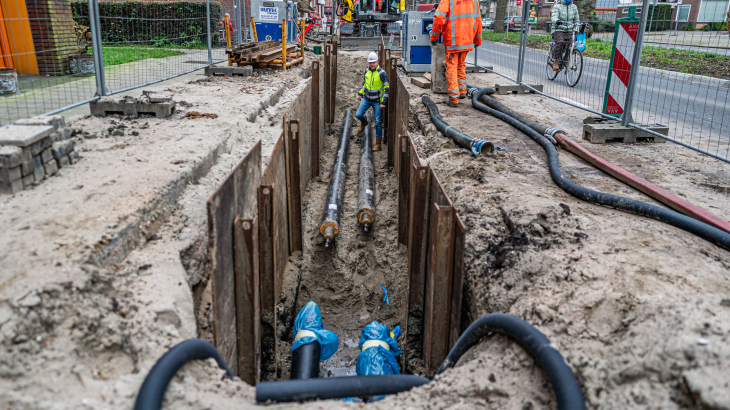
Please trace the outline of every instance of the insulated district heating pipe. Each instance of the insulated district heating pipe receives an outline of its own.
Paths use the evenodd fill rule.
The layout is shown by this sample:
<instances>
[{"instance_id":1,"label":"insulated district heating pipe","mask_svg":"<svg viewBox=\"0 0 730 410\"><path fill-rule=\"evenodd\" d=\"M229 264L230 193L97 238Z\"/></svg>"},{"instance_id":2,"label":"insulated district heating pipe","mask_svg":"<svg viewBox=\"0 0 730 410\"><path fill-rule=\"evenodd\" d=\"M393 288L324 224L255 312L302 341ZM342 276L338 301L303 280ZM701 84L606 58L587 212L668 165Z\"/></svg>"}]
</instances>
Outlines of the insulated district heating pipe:
<instances>
[{"instance_id":1,"label":"insulated district heating pipe","mask_svg":"<svg viewBox=\"0 0 730 410\"><path fill-rule=\"evenodd\" d=\"M344 116L342 133L339 141L326 200L323 218L319 230L325 241L325 247L329 247L334 238L339 232L339 228L346 175L347 158L348 154L350 131L352 124L352 114L351 110L347 110Z\"/></svg>"},{"instance_id":2,"label":"insulated district heating pipe","mask_svg":"<svg viewBox=\"0 0 730 410\"><path fill-rule=\"evenodd\" d=\"M319 342L315 341L301 346L294 350L292 354L292 365L290 378L293 380L305 380L319 377L319 369L321 350L321 346Z\"/></svg>"},{"instance_id":3,"label":"insulated district heating pipe","mask_svg":"<svg viewBox=\"0 0 730 410\"><path fill-rule=\"evenodd\" d=\"M479 101L494 109L507 115L526 125L542 135L551 135L558 144L604 172L662 203L683 214L730 233L730 222L725 220L654 184L641 178L636 175L601 158L587 150L567 136L563 131L556 128L551 128L529 119L514 111L494 99L482 94Z\"/></svg>"},{"instance_id":4,"label":"insulated district heating pipe","mask_svg":"<svg viewBox=\"0 0 730 410\"><path fill-rule=\"evenodd\" d=\"M374 196L374 180L373 153L371 145L372 130L369 124L373 122L370 114L368 111L368 124L364 129L362 135L359 174L358 207L358 211L357 215L358 221L363 228L366 233L374 221L375 215Z\"/></svg>"},{"instance_id":5,"label":"insulated district heating pipe","mask_svg":"<svg viewBox=\"0 0 730 410\"><path fill-rule=\"evenodd\" d=\"M472 92L472 103L475 108L502 120L524 133L541 145L548 155L548 166L551 177L556 184L567 193L579 199L665 222L702 238L720 247L730 250L730 233L672 210L631 199L587 189L571 181L565 177L560 169L557 151L549 139L525 124L506 114L482 104L479 100L484 95L485 89L480 89Z\"/></svg>"},{"instance_id":6,"label":"insulated district heating pipe","mask_svg":"<svg viewBox=\"0 0 730 410\"><path fill-rule=\"evenodd\" d=\"M494 149L493 143L485 140L473 138L456 130L447 124L442 118L435 104L427 93L421 94L422 101L428 110L431 119L436 128L443 134L451 138L459 145L471 151L473 155L479 155L484 148L491 153Z\"/></svg>"},{"instance_id":7,"label":"insulated district heating pipe","mask_svg":"<svg viewBox=\"0 0 730 410\"><path fill-rule=\"evenodd\" d=\"M169 383L175 374L183 365L192 360L214 358L220 368L225 370L229 378L234 376L215 347L204 339L190 339L180 343L172 348L160 358L147 375L141 387L135 402L134 410L161 410L164 393Z\"/></svg>"},{"instance_id":8,"label":"insulated district heating pipe","mask_svg":"<svg viewBox=\"0 0 730 410\"><path fill-rule=\"evenodd\" d=\"M516 340L538 363L545 372L553 388L559 410L586 410L581 390L574 375L562 356L545 336L533 326L521 319L508 314L492 313L483 316L469 326L460 337L437 372L439 374L454 366L468 350L490 334L496 332L502 333ZM256 385L256 399L257 403L280 402L298 402L306 400L343 398L348 397L365 397L400 393L428 383L428 379L412 375L374 375L366 376L323 378L269 382L261 382ZM215 357L220 367L226 369L232 378L232 375L213 346L199 339L193 339L181 343L173 348L160 359L146 378L138 395L135 410L156 410L160 409L164 393L168 383L178 369L189 360ZM175 357L174 361L169 360L171 356Z\"/></svg>"}]
</instances>

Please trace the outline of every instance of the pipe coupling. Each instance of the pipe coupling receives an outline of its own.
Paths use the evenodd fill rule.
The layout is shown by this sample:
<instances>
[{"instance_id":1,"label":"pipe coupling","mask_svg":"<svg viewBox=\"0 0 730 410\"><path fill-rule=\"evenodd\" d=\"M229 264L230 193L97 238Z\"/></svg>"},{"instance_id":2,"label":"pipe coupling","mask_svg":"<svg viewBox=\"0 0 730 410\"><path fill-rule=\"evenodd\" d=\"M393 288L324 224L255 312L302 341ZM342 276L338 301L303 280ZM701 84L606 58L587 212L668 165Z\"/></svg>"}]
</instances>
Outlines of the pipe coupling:
<instances>
[{"instance_id":1,"label":"pipe coupling","mask_svg":"<svg viewBox=\"0 0 730 410\"><path fill-rule=\"evenodd\" d=\"M473 94L474 93L478 91L478 88L476 87L474 87L467 90L467 96L468 98L472 98Z\"/></svg>"},{"instance_id":2,"label":"pipe coupling","mask_svg":"<svg viewBox=\"0 0 730 410\"><path fill-rule=\"evenodd\" d=\"M549 141L555 145L557 145L557 142L555 138L555 134L560 133L566 134L564 133L566 132L556 127L551 127L546 130L544 135Z\"/></svg>"},{"instance_id":3,"label":"pipe coupling","mask_svg":"<svg viewBox=\"0 0 730 410\"><path fill-rule=\"evenodd\" d=\"M490 153L494 151L494 146L491 142L484 140L478 139L480 140L475 140L471 145L471 150L474 156L475 155L479 155L484 147L486 146L486 148Z\"/></svg>"}]
</instances>

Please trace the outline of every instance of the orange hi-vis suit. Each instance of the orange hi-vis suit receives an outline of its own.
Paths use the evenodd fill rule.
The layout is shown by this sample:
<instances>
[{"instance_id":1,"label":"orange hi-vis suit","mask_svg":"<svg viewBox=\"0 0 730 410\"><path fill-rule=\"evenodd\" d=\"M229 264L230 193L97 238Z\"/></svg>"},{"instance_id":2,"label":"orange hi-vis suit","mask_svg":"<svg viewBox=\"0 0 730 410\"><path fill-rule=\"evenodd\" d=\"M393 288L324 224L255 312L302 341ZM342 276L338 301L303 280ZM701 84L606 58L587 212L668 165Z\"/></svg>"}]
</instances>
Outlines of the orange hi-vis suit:
<instances>
[{"instance_id":1,"label":"orange hi-vis suit","mask_svg":"<svg viewBox=\"0 0 730 410\"><path fill-rule=\"evenodd\" d=\"M478 0L441 0L434 15L434 23L430 38L433 43L438 40L439 35L442 36L446 54L446 75L448 83L448 92L450 103L458 104L459 95L465 97L467 92L466 83L465 58L475 45L482 45L482 26Z\"/></svg>"}]
</instances>

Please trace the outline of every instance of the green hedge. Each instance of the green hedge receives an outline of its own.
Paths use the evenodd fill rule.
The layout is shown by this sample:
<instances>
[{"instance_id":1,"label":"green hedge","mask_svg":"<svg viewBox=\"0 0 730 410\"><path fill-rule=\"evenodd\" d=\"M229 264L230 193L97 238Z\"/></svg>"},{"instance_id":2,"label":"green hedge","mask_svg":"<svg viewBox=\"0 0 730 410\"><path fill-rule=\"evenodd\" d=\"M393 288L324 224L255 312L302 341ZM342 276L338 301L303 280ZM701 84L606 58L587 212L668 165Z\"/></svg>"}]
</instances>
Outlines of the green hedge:
<instances>
[{"instance_id":1,"label":"green hedge","mask_svg":"<svg viewBox=\"0 0 730 410\"><path fill-rule=\"evenodd\" d=\"M207 48L206 1L137 1L99 1L99 6L102 41L105 44L121 43L125 45L137 45L162 47ZM83 0L72 0L71 4L74 20L83 26L88 26L88 2ZM210 9L212 34L217 37L218 22L222 15L222 7L220 2L210 1Z\"/></svg>"},{"instance_id":2,"label":"green hedge","mask_svg":"<svg viewBox=\"0 0 730 410\"><path fill-rule=\"evenodd\" d=\"M647 19L647 31L658 31L669 30L672 18L672 6L668 4L658 4L655 9L653 4L649 4L649 9L650 13ZM650 20L652 24L649 24Z\"/></svg>"}]
</instances>

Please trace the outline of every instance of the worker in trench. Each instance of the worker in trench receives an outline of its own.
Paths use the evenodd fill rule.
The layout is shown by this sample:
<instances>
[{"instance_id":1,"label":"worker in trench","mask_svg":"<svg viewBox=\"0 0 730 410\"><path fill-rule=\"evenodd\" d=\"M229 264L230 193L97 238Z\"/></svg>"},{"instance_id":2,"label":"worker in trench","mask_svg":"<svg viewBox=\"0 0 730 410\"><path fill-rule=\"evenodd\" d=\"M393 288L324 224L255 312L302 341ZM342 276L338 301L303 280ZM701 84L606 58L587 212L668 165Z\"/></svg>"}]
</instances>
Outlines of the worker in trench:
<instances>
[{"instance_id":1,"label":"worker in trench","mask_svg":"<svg viewBox=\"0 0 730 410\"><path fill-rule=\"evenodd\" d=\"M431 45L435 47L440 35L443 39L446 56L446 74L448 85L448 106L457 107L459 99L465 98L467 93L466 80L466 59L468 52L482 44L482 28L479 2L474 0L441 0L434 14L434 21L432 30L430 34Z\"/></svg>"},{"instance_id":2,"label":"worker in trench","mask_svg":"<svg viewBox=\"0 0 730 410\"><path fill-rule=\"evenodd\" d=\"M382 127L382 115L388 101L389 89L389 85L387 73L378 64L378 55L372 51L367 57L368 67L365 71L363 85L358 94L357 98L360 103L359 107L355 115L361 122L358 132L362 132L368 124L367 119L365 115L368 109L372 106L376 130L376 143L372 151L381 151Z\"/></svg>"}]
</instances>

